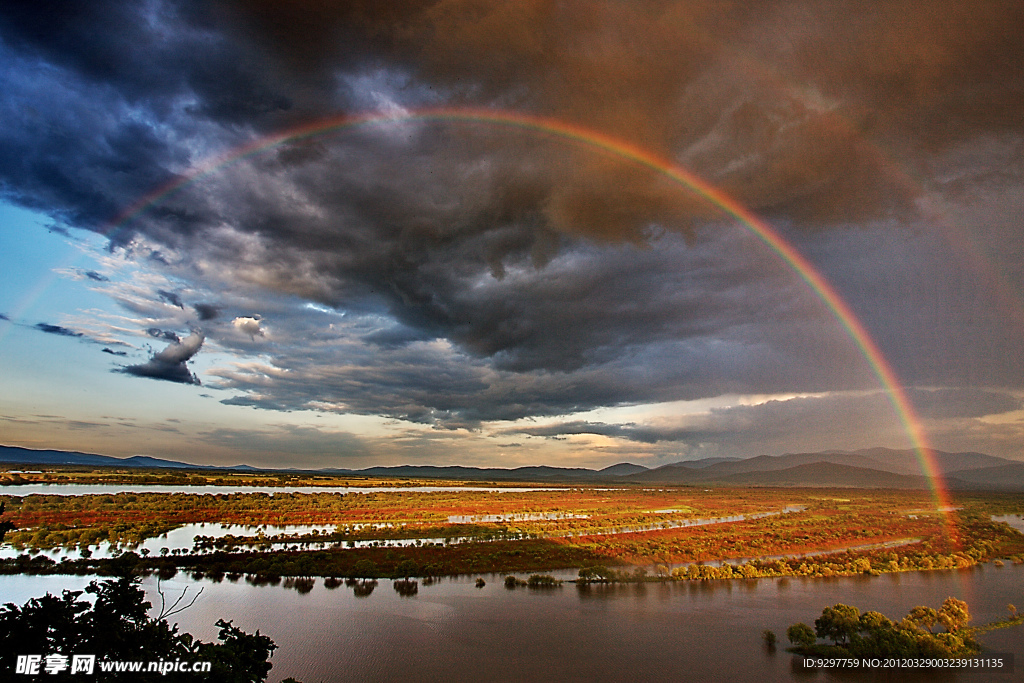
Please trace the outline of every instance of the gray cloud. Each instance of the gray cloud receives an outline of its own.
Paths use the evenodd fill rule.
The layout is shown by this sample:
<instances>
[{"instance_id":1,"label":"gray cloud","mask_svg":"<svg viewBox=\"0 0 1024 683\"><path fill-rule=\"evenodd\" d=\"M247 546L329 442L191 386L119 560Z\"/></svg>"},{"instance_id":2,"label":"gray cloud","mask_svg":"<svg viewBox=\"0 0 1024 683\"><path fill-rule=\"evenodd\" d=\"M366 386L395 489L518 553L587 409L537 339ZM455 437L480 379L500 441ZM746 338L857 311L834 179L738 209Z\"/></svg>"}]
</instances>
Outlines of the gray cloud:
<instances>
[{"instance_id":1,"label":"gray cloud","mask_svg":"<svg viewBox=\"0 0 1024 683\"><path fill-rule=\"evenodd\" d=\"M199 378L188 369L186 362L194 356L201 348L205 337L200 332L194 332L183 340L173 342L163 350L153 355L150 360L142 364L126 366L117 371L140 377L156 379L186 384L200 384Z\"/></svg>"},{"instance_id":2,"label":"gray cloud","mask_svg":"<svg viewBox=\"0 0 1024 683\"><path fill-rule=\"evenodd\" d=\"M706 413L684 416L674 423L664 418L649 424L626 423L618 424L573 420L505 429L499 434L561 439L573 435L597 435L621 440L620 452L629 454L630 444L645 445L644 452L665 462L682 457L688 459L721 455L737 457L792 452L809 452L832 448L846 450L870 447L884 442L909 447L901 424L885 393L834 394L712 409ZM941 389L915 393L913 397L920 408L932 446L947 451L975 450L1011 458L1020 458L1020 427L1013 422L991 430L980 418L1021 409L1021 400L1002 393L965 389Z\"/></svg>"},{"instance_id":3,"label":"gray cloud","mask_svg":"<svg viewBox=\"0 0 1024 683\"><path fill-rule=\"evenodd\" d=\"M911 392L910 399L921 417L931 419L968 418L977 418L1020 410L1024 405L1021 399L1005 393L974 388L956 388L952 389L918 390Z\"/></svg>"},{"instance_id":4,"label":"gray cloud","mask_svg":"<svg viewBox=\"0 0 1024 683\"><path fill-rule=\"evenodd\" d=\"M179 336L172 331L164 330L158 328L152 327L146 330L146 334L154 338L174 342L179 342L180 340Z\"/></svg>"},{"instance_id":5,"label":"gray cloud","mask_svg":"<svg viewBox=\"0 0 1024 683\"><path fill-rule=\"evenodd\" d=\"M499 281L486 277L480 284L455 289L466 315L490 306L495 337L504 345L489 353L471 352L442 338L416 339L404 325L389 325L373 314L313 315L265 300L273 330L272 365L247 361L213 370L218 386L244 391L227 402L286 410L323 406L340 411L387 415L448 426L475 426L484 421L566 413L606 405L673 400L732 392L787 391L795 384L821 391L836 384L868 388L875 385L856 349L806 292L785 289L787 275L771 264L769 256L757 251L733 255L705 246L687 247L681 238L666 235L654 249L624 247L613 249L578 245L551 261L539 274L527 266ZM218 342L244 352L249 346L209 328ZM744 237L734 233L735 249L742 251Z\"/></svg>"},{"instance_id":6,"label":"gray cloud","mask_svg":"<svg viewBox=\"0 0 1024 683\"><path fill-rule=\"evenodd\" d=\"M156 292L162 300L170 304L179 308L184 308L180 295L176 293L160 289Z\"/></svg>"},{"instance_id":7,"label":"gray cloud","mask_svg":"<svg viewBox=\"0 0 1024 683\"><path fill-rule=\"evenodd\" d=\"M220 316L220 308L212 304L204 303L196 303L193 307L197 314L200 321L209 321L214 320Z\"/></svg>"},{"instance_id":8,"label":"gray cloud","mask_svg":"<svg viewBox=\"0 0 1024 683\"><path fill-rule=\"evenodd\" d=\"M61 82L81 83L83 93L60 87L63 108L41 96L33 112L19 112L8 133L11 150L28 152L16 195L27 203L61 206L76 223L96 227L173 174L170 168L187 162L176 135L217 145L235 143L239 124L264 132L358 107L364 102L404 96L409 106L440 101L502 106L561 117L684 161L756 210L790 218L844 221L911 210L921 191L878 148L892 145L897 162L925 172L936 151L985 135L1019 131L1022 38L1008 27L1023 11L1013 2L986 2L965 16L959 3L941 0L922 13L900 0L876 4L870 13L851 3L766 3L742 15L715 3L678 0L649 8L604 2L582 23L576 6L541 2L511 10L503 4L448 0L382 8L359 2L318 10L262 2L166 3L159 12L113 2L62 12L5 8L0 23L9 62L47 61L58 69ZM600 239L640 239L651 223L686 228L695 219L720 218L719 211L634 167L498 130L429 130L441 146L410 136L397 167L377 148L378 163L359 165L360 171L395 173L406 183L414 182L417 165L437 174L440 149L450 174L465 179L482 152L491 157L489 176L507 190L450 224L459 235L514 225L513 241L543 256L547 232L583 234ZM350 216L371 208L347 187L313 180L322 160L359 156L360 134L334 143L319 141L289 145L265 161L300 189L307 203L326 208L335 200L328 188L344 188ZM196 194L157 207L131 227L170 240L222 222L234 209ZM75 139L105 141L87 179L45 165L46 153L62 149L61 158L97 154L97 145L74 144ZM271 201L273 211L245 230L274 234L293 247L303 231L283 226L290 207ZM51 151L22 137L36 117L63 131ZM394 225L412 239L441 235L431 214L410 225L411 213ZM127 109L142 115L120 125L100 113ZM12 76L14 93L32 87ZM122 27L115 39L108 35L111 20ZM171 134L156 135L156 124L168 126Z\"/></svg>"},{"instance_id":9,"label":"gray cloud","mask_svg":"<svg viewBox=\"0 0 1024 683\"><path fill-rule=\"evenodd\" d=\"M633 423L625 424L610 424L579 421L568 422L542 426L520 428L506 431L505 433L544 437L555 437L571 435L591 434L625 439L642 443L653 444L665 441L696 441L707 438L712 434L719 439L725 436L723 432L684 428L666 428L639 426Z\"/></svg>"},{"instance_id":10,"label":"gray cloud","mask_svg":"<svg viewBox=\"0 0 1024 683\"><path fill-rule=\"evenodd\" d=\"M40 322L35 325L35 329L50 334L69 337L79 338L84 336L81 332L77 332L62 326Z\"/></svg>"}]
</instances>

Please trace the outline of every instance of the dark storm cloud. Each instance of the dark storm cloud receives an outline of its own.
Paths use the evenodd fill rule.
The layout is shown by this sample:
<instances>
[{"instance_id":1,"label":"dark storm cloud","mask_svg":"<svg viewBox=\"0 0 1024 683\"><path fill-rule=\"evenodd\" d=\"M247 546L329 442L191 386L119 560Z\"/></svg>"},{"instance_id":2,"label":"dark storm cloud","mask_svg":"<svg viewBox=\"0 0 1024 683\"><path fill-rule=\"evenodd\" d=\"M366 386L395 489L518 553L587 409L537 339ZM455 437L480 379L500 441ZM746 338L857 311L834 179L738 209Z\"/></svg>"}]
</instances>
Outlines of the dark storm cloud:
<instances>
[{"instance_id":1,"label":"dark storm cloud","mask_svg":"<svg viewBox=\"0 0 1024 683\"><path fill-rule=\"evenodd\" d=\"M731 392L787 391L793 383L823 391L834 385L875 386L856 349L804 291L786 291L787 273L764 265L770 257L757 250L730 258L705 246L687 247L679 237L665 237L653 248L575 246L551 261L538 279L525 264L498 281L487 276L458 287L455 312L466 316L468 328L472 310L494 308L492 334L505 345L490 357L443 339L411 339L402 325L381 328L374 315L348 315L326 329L322 318L283 313L264 318L273 331L273 366L248 361L215 370L219 386L245 392L226 402L281 410L326 409L396 417L448 427L476 427L480 422L565 413L608 405L694 398ZM742 274L748 270L765 274L746 284ZM739 251L744 239L737 233L735 245ZM222 346L233 343L226 337L217 339Z\"/></svg>"},{"instance_id":2,"label":"dark storm cloud","mask_svg":"<svg viewBox=\"0 0 1024 683\"><path fill-rule=\"evenodd\" d=\"M561 440L568 436L590 434L615 438L668 454L670 460L678 460L681 454L688 459L713 456L749 457L762 454L817 451L826 448L856 449L869 447L881 442L901 443L906 439L901 424L884 394L877 393L865 395L837 395L776 400L754 405L743 405L712 409L706 413L684 417L684 424L610 424L575 421L509 429L502 434L520 434Z\"/></svg>"},{"instance_id":3,"label":"dark storm cloud","mask_svg":"<svg viewBox=\"0 0 1024 683\"><path fill-rule=\"evenodd\" d=\"M363 337L363 341L386 348L393 348L403 346L418 341L425 341L424 335L421 331L403 327L398 328L392 328L376 331Z\"/></svg>"},{"instance_id":4,"label":"dark storm cloud","mask_svg":"<svg viewBox=\"0 0 1024 683\"><path fill-rule=\"evenodd\" d=\"M950 263L933 243L873 264L868 285L842 245L848 223L877 219L862 246L891 231L898 242L912 220L922 197L976 188L960 159L981 143L1012 149L1023 131L1024 5L1011 1L913 3L908 0L757 3L740 11L726 3L671 0L647 3L448 0L396 3L183 2L90 2L0 6L0 184L6 199L48 212L59 223L108 232L115 247L141 234L154 245L148 258L182 278L250 287L392 322L359 332L377 356L336 371L334 352L283 341L287 326L273 326L277 373L226 369L223 383L244 393L228 401L289 410L321 403L446 425L723 393L865 388L864 365L816 303L766 257L718 227L722 211L652 171L579 145L526 131L474 124L399 122L288 142L184 186L117 227L110 224L126 208L210 157L289 126L372 107L384 111L429 104L502 108L557 118L611 135L685 165L753 210L773 218L840 283L904 378L946 387L945 377L1017 384L1023 371L1013 333L992 314L967 317L973 298L959 293L952 311L919 305L935 286L950 290L968 278L917 278L912 269ZM124 372L185 382L194 379L182 360L158 361L159 355ZM1021 170L1020 155L1008 154L984 169L986 187L1012 185ZM217 320L219 306L195 304L200 320ZM165 302L184 308L180 295L160 289ZM956 335L927 334L945 324L957 324ZM455 347L441 353L429 345L442 340Z\"/></svg>"},{"instance_id":5,"label":"dark storm cloud","mask_svg":"<svg viewBox=\"0 0 1024 683\"><path fill-rule=\"evenodd\" d=\"M95 271L90 270L88 271L84 271L83 274L87 278L96 282L108 282L109 278Z\"/></svg>"},{"instance_id":6,"label":"dark storm cloud","mask_svg":"<svg viewBox=\"0 0 1024 683\"><path fill-rule=\"evenodd\" d=\"M116 351L106 347L102 349L103 354L104 353L117 356L127 356L127 352L121 351Z\"/></svg>"},{"instance_id":7,"label":"dark storm cloud","mask_svg":"<svg viewBox=\"0 0 1024 683\"><path fill-rule=\"evenodd\" d=\"M194 356L200 349L204 340L204 336L198 332L194 332L183 340L174 342L163 350L153 355L151 359L145 363L123 367L116 371L135 376L168 381L185 384L200 384L199 378L188 369L186 362Z\"/></svg>"},{"instance_id":8,"label":"dark storm cloud","mask_svg":"<svg viewBox=\"0 0 1024 683\"><path fill-rule=\"evenodd\" d=\"M60 336L79 338L84 336L81 332L77 332L62 326L39 322L35 326L36 329L43 332Z\"/></svg>"},{"instance_id":9,"label":"dark storm cloud","mask_svg":"<svg viewBox=\"0 0 1024 683\"><path fill-rule=\"evenodd\" d=\"M151 337L177 343L181 340L178 335L172 331L168 331L157 328L147 328L146 333Z\"/></svg>"},{"instance_id":10,"label":"dark storm cloud","mask_svg":"<svg viewBox=\"0 0 1024 683\"><path fill-rule=\"evenodd\" d=\"M196 303L193 307L197 314L200 321L207 321L214 320L220 316L220 308L212 304L204 303Z\"/></svg>"},{"instance_id":11,"label":"dark storm cloud","mask_svg":"<svg viewBox=\"0 0 1024 683\"><path fill-rule=\"evenodd\" d=\"M12 192L26 203L60 208L86 227L99 225L189 161L173 137L192 133L213 144L236 140L239 125L266 131L354 106L353 82L371 72L404 74L404 91L419 99L476 105L495 105L561 117L684 161L755 209L790 217L844 220L870 212L906 210L917 193L878 151L878 145L893 145L901 163L927 165L929 152L986 134L1019 133L1022 73L1021 5L1011 0L974 3L968 12L959 1L936 0L924 11L907 0L874 3L868 12L859 2L762 3L741 13L722 3L682 0L648 3L485 2L470 0L400 3L355 2L324 5L249 2L63 3L4 7L0 26L8 60L30 69L42 60L59 68L52 85L63 99L91 96L73 104L93 110L76 125L53 115L57 97L39 99L9 123L5 178L21 172ZM610 239L637 238L650 222L686 227L681 210L697 218L719 217L716 211L624 164L591 154L542 161L548 166L525 183L518 204L550 229ZM189 231L216 218L199 202L187 210L164 209L174 230ZM43 126L57 134L32 149L23 137ZM516 157L505 154L497 172L524 172ZM111 121L126 106L143 115ZM149 124L166 124L174 133L162 136ZM306 196L322 203L325 184ZM299 165L310 155L300 154L282 162ZM58 169L44 160L56 158L71 162ZM135 227L159 232L158 220ZM11 99L28 96L22 83Z\"/></svg>"},{"instance_id":12,"label":"dark storm cloud","mask_svg":"<svg viewBox=\"0 0 1024 683\"><path fill-rule=\"evenodd\" d=\"M523 435L561 440L573 435L596 435L620 439L624 444L619 449L642 448L663 462L714 456L748 457L757 455L820 451L827 449L854 450L873 447L881 442L910 448L906 432L887 395L881 392L813 396L713 409L704 413L681 416L673 425L664 417L652 424L621 424L575 421L558 422L504 429L501 435ZM1021 429L1015 422L1002 423L993 428L980 418L1019 408L1020 401L994 392L980 402L988 402L988 408L977 408L966 390L932 390L932 405L925 403L923 411L930 443L933 447L951 452L978 451L1019 460Z\"/></svg>"},{"instance_id":13,"label":"dark storm cloud","mask_svg":"<svg viewBox=\"0 0 1024 683\"><path fill-rule=\"evenodd\" d=\"M910 164L920 152L957 143L980 133L1020 132L1024 42L1015 27L1024 20L1021 4L1008 0L975 3L969 10L951 0L919 4L903 0L874 3L868 11L858 2L759 3L740 12L728 4L688 0L646 3L481 2L477 0L444 0L389 6L355 3L337 11L308 12L275 2L232 2L233 11L286 63L306 74L323 73L355 61L351 49L383 59L462 102L489 103L554 114L636 143L670 157L680 155L704 177L716 179L752 208L812 218L849 219L852 215L906 208L919 190L908 186L875 145L894 145ZM624 235L678 206L632 170L587 157L561 169L562 182L545 193L551 215L565 220L560 227L606 236ZM610 188L624 211L601 215Z\"/></svg>"},{"instance_id":14,"label":"dark storm cloud","mask_svg":"<svg viewBox=\"0 0 1024 683\"><path fill-rule=\"evenodd\" d=\"M184 308L180 295L176 293L160 289L156 291L157 295L164 301L179 308Z\"/></svg>"}]
</instances>

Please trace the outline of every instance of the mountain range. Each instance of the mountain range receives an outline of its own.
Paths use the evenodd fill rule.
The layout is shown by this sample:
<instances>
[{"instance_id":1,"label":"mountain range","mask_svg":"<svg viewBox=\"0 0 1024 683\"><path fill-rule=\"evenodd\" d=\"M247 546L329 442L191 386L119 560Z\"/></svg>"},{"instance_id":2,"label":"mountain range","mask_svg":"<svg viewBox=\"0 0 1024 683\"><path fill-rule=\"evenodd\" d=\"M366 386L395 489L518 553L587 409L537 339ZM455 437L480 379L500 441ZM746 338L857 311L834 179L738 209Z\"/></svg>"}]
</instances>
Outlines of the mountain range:
<instances>
[{"instance_id":1,"label":"mountain range","mask_svg":"<svg viewBox=\"0 0 1024 683\"><path fill-rule=\"evenodd\" d=\"M456 466L417 466L373 467L357 470L330 468L318 470L282 470L348 476L361 476L495 481L640 483L647 484L927 489L930 485L915 450L873 448L854 451L837 450L744 458L712 458L674 463L652 468L630 463L620 463L600 470L543 466L511 468L483 468ZM1024 491L1024 463L981 453L930 451L929 472L943 476L948 489ZM124 458L56 450L36 450L0 445L0 463L31 465L65 465L281 472L240 465L232 467L205 466L144 456Z\"/></svg>"},{"instance_id":2,"label":"mountain range","mask_svg":"<svg viewBox=\"0 0 1024 683\"><path fill-rule=\"evenodd\" d=\"M113 467L223 470L257 471L257 468L246 465L239 465L228 467L199 465L139 455L123 458L71 451L25 449L27 448L0 445L0 463L27 465L107 466Z\"/></svg>"}]
</instances>

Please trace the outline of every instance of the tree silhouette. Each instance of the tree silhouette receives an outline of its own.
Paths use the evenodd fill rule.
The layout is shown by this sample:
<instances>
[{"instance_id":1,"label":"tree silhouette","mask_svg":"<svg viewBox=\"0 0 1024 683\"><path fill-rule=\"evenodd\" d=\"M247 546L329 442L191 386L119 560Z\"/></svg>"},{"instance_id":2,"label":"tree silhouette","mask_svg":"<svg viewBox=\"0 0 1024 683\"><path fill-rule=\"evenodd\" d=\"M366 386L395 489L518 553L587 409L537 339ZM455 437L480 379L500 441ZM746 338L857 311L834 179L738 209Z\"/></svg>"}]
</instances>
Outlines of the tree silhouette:
<instances>
[{"instance_id":1,"label":"tree silhouette","mask_svg":"<svg viewBox=\"0 0 1024 683\"><path fill-rule=\"evenodd\" d=\"M260 683L265 680L272 666L268 660L276 646L270 638L259 633L249 634L223 620L218 621L220 643L204 643L170 625L166 620L150 618L146 613L150 606L136 576L89 583L86 592L95 596L93 603L80 599L82 591L64 591L60 597L48 594L40 598L33 598L22 607L9 603L0 608L0 670L14 672L17 655L95 655L97 663L104 660L125 661L209 661L212 666L209 673L199 674L171 672L165 674L144 672L104 672L104 681L178 682L208 680L229 683ZM56 681L72 681L80 678L65 671L45 678Z\"/></svg>"}]
</instances>

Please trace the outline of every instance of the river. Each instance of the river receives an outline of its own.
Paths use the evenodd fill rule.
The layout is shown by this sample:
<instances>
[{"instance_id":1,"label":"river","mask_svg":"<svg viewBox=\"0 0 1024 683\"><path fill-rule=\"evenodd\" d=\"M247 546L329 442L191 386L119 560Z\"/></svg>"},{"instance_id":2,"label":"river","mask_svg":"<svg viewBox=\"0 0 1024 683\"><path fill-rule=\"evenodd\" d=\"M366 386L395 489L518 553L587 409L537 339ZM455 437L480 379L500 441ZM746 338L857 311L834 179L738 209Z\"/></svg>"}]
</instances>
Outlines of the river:
<instances>
[{"instance_id":1,"label":"river","mask_svg":"<svg viewBox=\"0 0 1024 683\"><path fill-rule=\"evenodd\" d=\"M249 632L258 629L278 643L269 682L292 676L305 683L348 681L787 681L876 680L799 668L800 659L779 648L770 653L762 644L761 633L770 628L785 642L785 628L799 620L811 624L823 607L841 602L900 618L915 605L939 606L948 595L968 601L975 625L1005 617L1008 602L1024 606L1024 565L988 565L966 570L904 573L869 577L825 579L794 578L577 587L570 583L554 589L506 589L498 575L485 575L486 587L475 588L475 576L451 578L420 587L416 596L400 597L386 579L368 597L356 597L350 587L327 588L320 578L308 594L280 586L255 587L244 582L193 580L183 574L162 584L171 601L186 588L190 597L202 586L203 592L194 606L174 618L182 629L204 640L216 639L215 620L225 617ZM961 681L1020 680L1024 675L1024 627L987 633L982 642L992 651L1015 653L1017 676L993 673L902 675L880 680L938 680ZM0 601L22 604L30 597L87 585L88 577L0 576ZM154 578L144 582L151 601L159 603Z\"/></svg>"}]
</instances>

